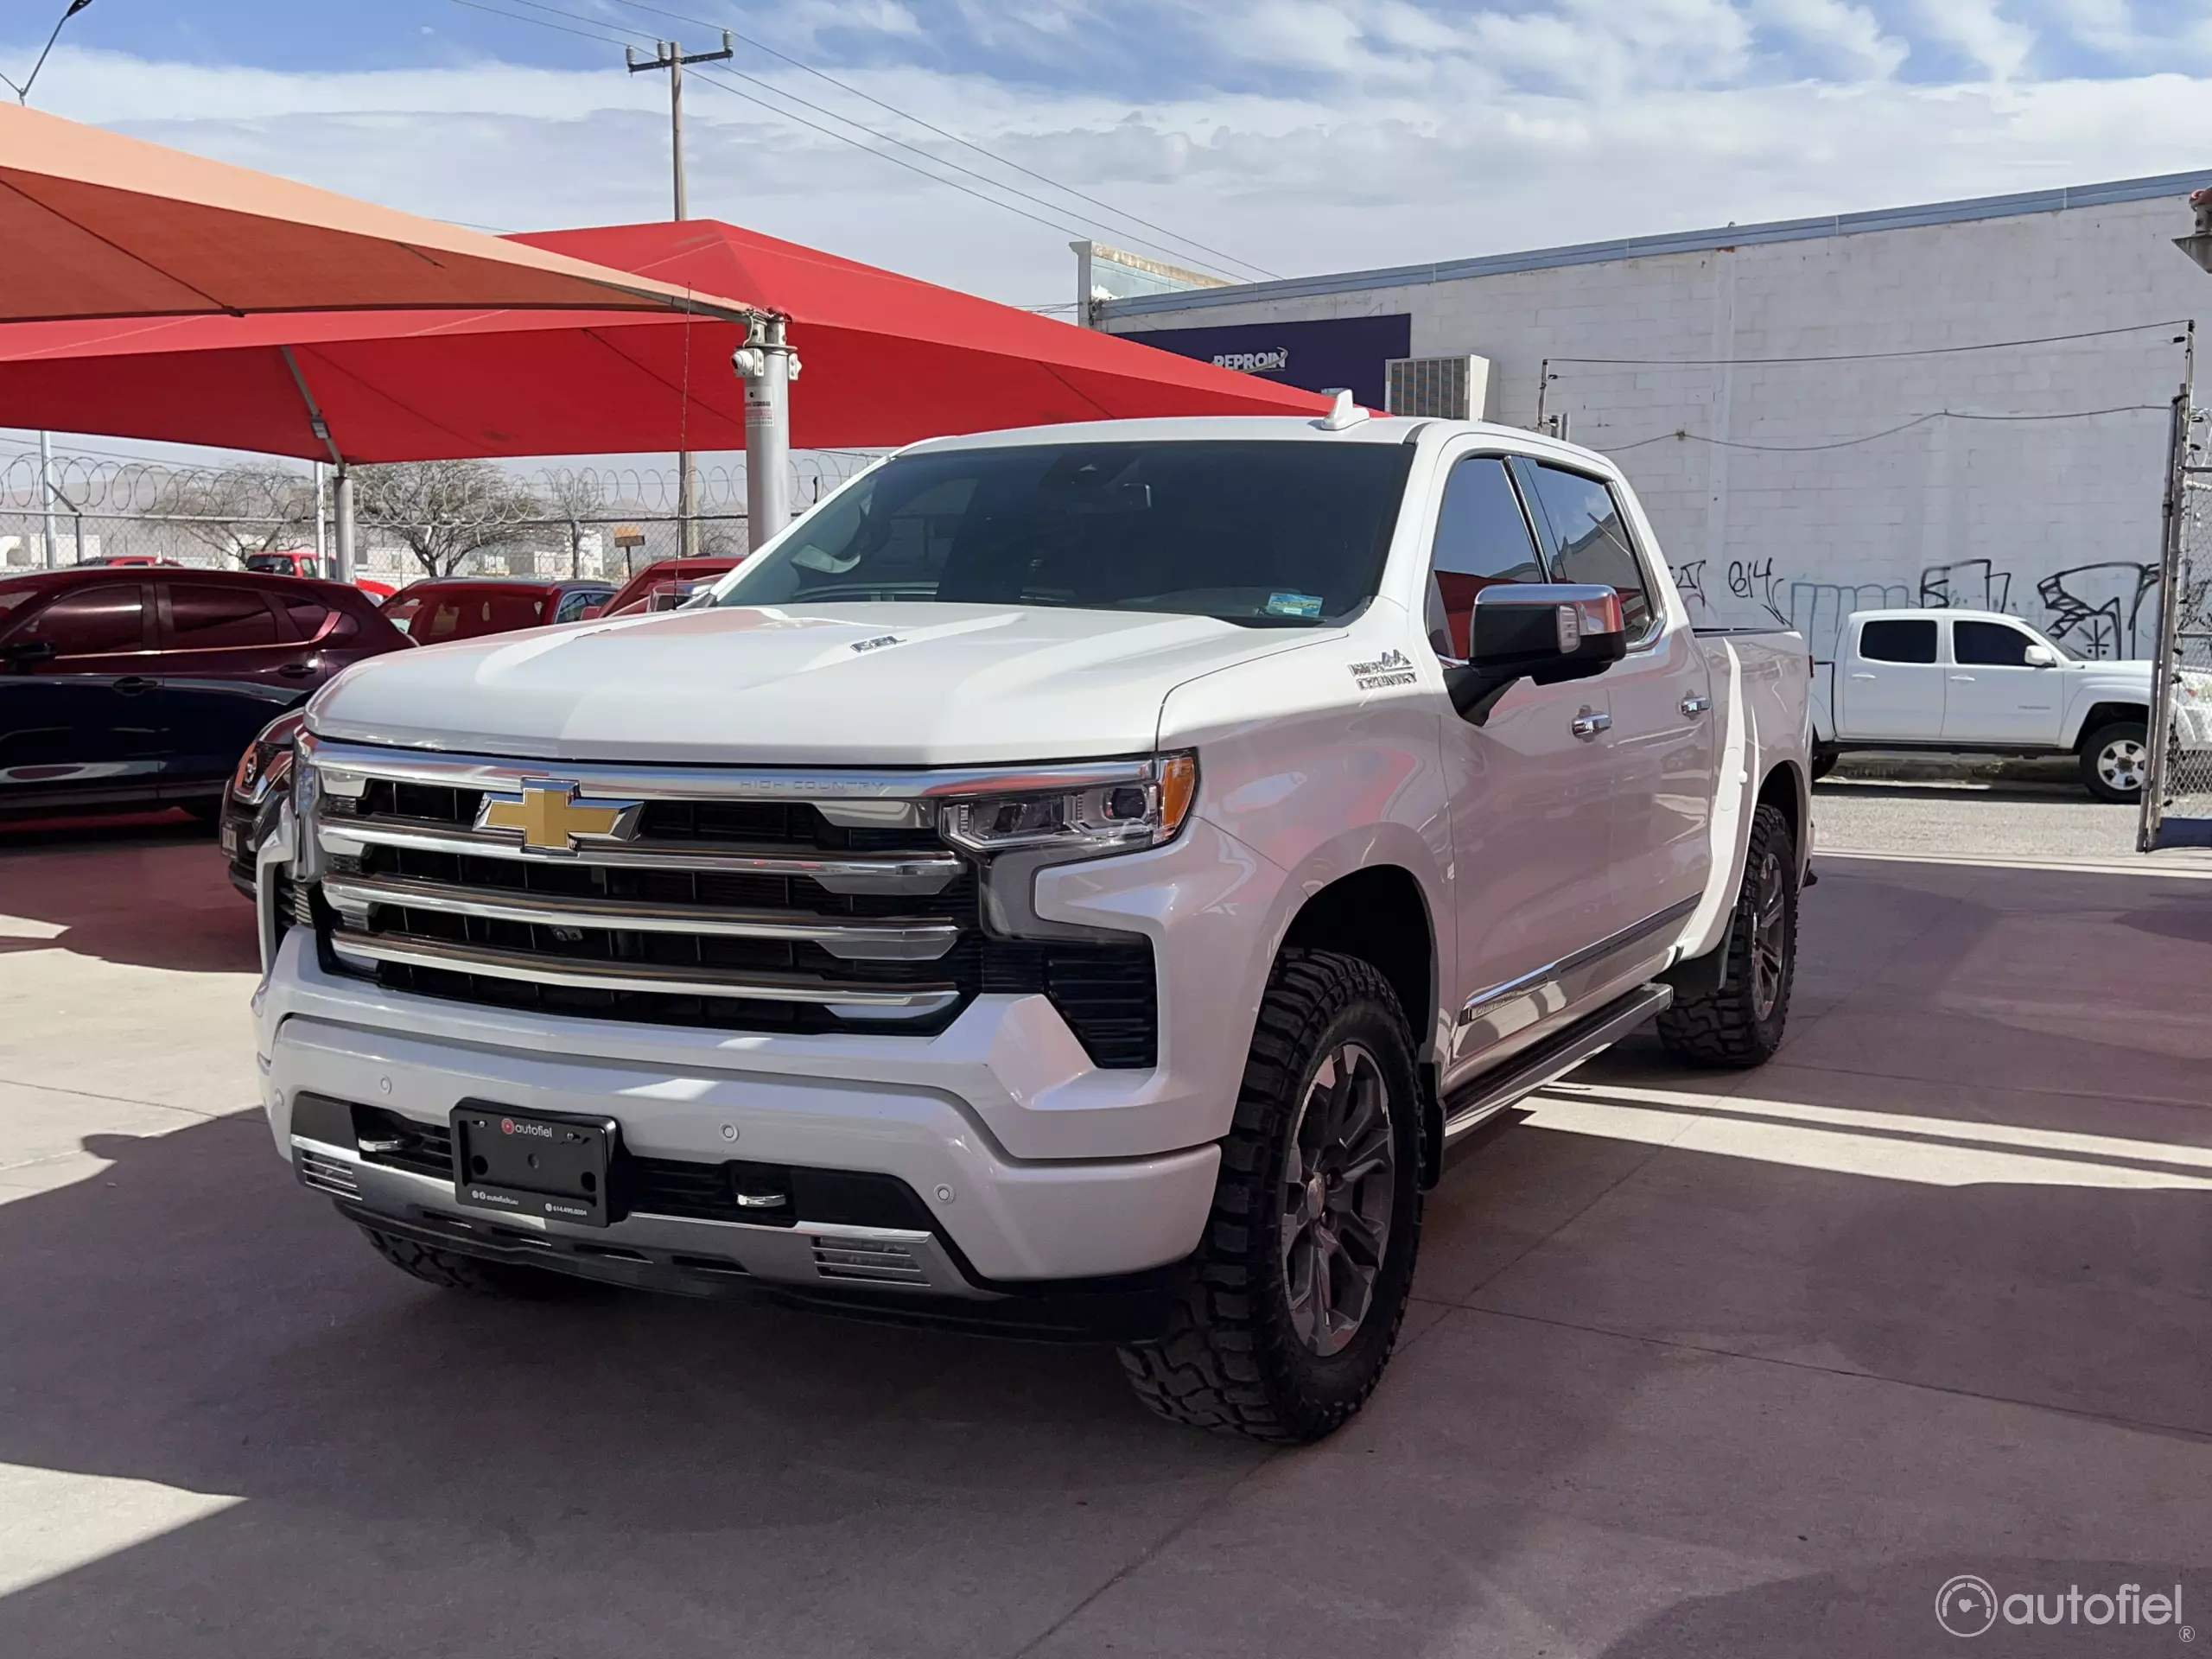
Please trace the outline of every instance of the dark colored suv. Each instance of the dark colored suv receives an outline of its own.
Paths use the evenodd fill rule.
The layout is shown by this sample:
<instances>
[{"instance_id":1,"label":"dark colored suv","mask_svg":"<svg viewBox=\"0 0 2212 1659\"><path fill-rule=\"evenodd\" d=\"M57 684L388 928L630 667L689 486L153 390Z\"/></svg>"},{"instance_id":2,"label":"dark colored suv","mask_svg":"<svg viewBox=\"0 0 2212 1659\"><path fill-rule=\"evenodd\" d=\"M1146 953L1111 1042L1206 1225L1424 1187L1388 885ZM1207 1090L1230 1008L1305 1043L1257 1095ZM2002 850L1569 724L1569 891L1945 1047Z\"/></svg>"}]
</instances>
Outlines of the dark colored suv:
<instances>
[{"instance_id":1,"label":"dark colored suv","mask_svg":"<svg viewBox=\"0 0 2212 1659\"><path fill-rule=\"evenodd\" d=\"M614 594L614 583L597 581L498 578L432 578L413 582L384 602L384 614L418 644L427 645L580 620Z\"/></svg>"},{"instance_id":2,"label":"dark colored suv","mask_svg":"<svg viewBox=\"0 0 2212 1659\"><path fill-rule=\"evenodd\" d=\"M408 645L364 593L336 583L181 568L90 568L0 577L0 816L174 803L212 819L219 814L226 782L257 734L348 664Z\"/></svg>"}]
</instances>

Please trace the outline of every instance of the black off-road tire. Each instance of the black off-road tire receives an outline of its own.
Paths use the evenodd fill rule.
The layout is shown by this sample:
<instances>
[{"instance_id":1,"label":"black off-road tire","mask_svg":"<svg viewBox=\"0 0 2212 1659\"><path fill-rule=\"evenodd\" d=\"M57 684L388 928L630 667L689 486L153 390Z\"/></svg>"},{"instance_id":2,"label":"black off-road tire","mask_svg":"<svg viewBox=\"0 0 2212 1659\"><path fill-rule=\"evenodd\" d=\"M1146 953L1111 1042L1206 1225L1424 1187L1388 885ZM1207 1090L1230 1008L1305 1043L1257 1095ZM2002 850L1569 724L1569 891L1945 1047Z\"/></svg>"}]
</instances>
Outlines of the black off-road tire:
<instances>
[{"instance_id":1,"label":"black off-road tire","mask_svg":"<svg viewBox=\"0 0 2212 1659\"><path fill-rule=\"evenodd\" d=\"M2117 786L2104 777L2101 760L2107 747L2132 744L2139 755L2147 756L2147 727L2145 722L2123 721L2108 723L2086 736L2081 747L2082 780L2087 791L2097 801L2134 805L2141 800L2140 781L2133 789Z\"/></svg>"},{"instance_id":2,"label":"black off-road tire","mask_svg":"<svg viewBox=\"0 0 2212 1659\"><path fill-rule=\"evenodd\" d=\"M582 1285L566 1275L544 1269L472 1257L362 1226L360 1230L378 1255L415 1278L444 1289L519 1299L540 1299L556 1295Z\"/></svg>"},{"instance_id":3,"label":"black off-road tire","mask_svg":"<svg viewBox=\"0 0 2212 1659\"><path fill-rule=\"evenodd\" d=\"M1798 891L1796 852L1788 821L1776 806L1763 804L1756 808L1748 843L1745 871L1724 947L1726 952L1724 982L1717 991L1678 999L1656 1019L1657 1035L1671 1052L1698 1065L1743 1069L1758 1066L1771 1058L1783 1042L1796 963ZM1774 994L1762 1010L1762 978L1754 958L1759 944L1761 883L1771 859L1779 876L1780 927L1779 971L1766 979Z\"/></svg>"},{"instance_id":4,"label":"black off-road tire","mask_svg":"<svg viewBox=\"0 0 2212 1659\"><path fill-rule=\"evenodd\" d=\"M1356 1414L1376 1385L1395 1344L1410 1291L1420 1231L1422 1195L1418 1170L1421 1108L1408 1020L1388 981L1365 960L1330 952L1289 948L1276 962L1260 1012L1208 1222L1161 1340L1120 1350L1124 1371L1147 1408L1173 1421L1276 1443L1309 1443L1333 1432ZM1282 1182L1297 1116L1321 1062L1350 1040L1367 1049L1384 1077L1395 1164L1390 1173L1391 1215L1370 1303L1357 1330L1340 1351L1324 1357L1301 1341L1294 1328L1283 1260Z\"/></svg>"}]
</instances>

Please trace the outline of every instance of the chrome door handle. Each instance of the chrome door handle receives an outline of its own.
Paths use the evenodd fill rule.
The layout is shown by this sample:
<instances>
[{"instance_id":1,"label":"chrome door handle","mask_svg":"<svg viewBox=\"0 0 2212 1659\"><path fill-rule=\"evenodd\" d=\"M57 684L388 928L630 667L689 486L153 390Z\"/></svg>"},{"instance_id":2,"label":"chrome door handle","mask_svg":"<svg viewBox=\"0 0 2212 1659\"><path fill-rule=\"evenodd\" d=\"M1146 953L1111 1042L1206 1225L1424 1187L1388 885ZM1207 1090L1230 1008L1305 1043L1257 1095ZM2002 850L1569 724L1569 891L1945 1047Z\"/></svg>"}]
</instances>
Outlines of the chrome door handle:
<instances>
[{"instance_id":1,"label":"chrome door handle","mask_svg":"<svg viewBox=\"0 0 2212 1659\"><path fill-rule=\"evenodd\" d=\"M1682 714L1687 716L1694 717L1706 712L1710 707L1710 699L1703 695L1691 694L1682 698L1679 706Z\"/></svg>"},{"instance_id":2,"label":"chrome door handle","mask_svg":"<svg viewBox=\"0 0 2212 1659\"><path fill-rule=\"evenodd\" d=\"M1600 734L1610 729L1613 722L1611 715L1606 713L1593 713L1586 708L1571 721L1570 729L1575 737L1583 741L1592 741Z\"/></svg>"},{"instance_id":3,"label":"chrome door handle","mask_svg":"<svg viewBox=\"0 0 2212 1659\"><path fill-rule=\"evenodd\" d=\"M1961 674L1955 674L1949 677L1951 683L1974 683L1975 677Z\"/></svg>"}]
</instances>

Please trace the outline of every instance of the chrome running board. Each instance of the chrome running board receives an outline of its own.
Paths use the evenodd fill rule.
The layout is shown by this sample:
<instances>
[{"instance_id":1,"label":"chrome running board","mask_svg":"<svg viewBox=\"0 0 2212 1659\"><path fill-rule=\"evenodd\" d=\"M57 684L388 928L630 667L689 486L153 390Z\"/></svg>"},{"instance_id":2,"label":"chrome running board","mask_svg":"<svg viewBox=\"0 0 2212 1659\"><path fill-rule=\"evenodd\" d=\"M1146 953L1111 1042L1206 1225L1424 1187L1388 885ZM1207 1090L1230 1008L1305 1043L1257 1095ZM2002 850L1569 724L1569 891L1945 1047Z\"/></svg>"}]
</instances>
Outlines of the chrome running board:
<instances>
[{"instance_id":1,"label":"chrome running board","mask_svg":"<svg viewBox=\"0 0 2212 1659\"><path fill-rule=\"evenodd\" d=\"M1453 1091L1444 1103L1443 1146L1447 1155L1478 1127L1518 1101L1564 1075L1671 1005L1675 994L1672 986L1648 982L1560 1032L1531 1053L1514 1058L1499 1073L1476 1077Z\"/></svg>"}]
</instances>

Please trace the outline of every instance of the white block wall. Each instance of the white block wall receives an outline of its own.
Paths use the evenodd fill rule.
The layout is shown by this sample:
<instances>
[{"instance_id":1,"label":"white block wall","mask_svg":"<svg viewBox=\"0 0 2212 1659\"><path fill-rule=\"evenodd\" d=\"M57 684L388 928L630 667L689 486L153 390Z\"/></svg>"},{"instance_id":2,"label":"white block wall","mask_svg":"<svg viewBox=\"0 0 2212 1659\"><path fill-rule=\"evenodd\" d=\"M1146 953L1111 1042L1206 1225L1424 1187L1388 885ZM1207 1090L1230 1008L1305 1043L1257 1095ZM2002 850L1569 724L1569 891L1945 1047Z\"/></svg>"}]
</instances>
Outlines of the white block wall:
<instances>
[{"instance_id":1,"label":"white block wall","mask_svg":"<svg viewBox=\"0 0 2212 1659\"><path fill-rule=\"evenodd\" d=\"M2178 197L1633 258L1109 319L1114 331L1410 312L1415 355L1477 353L1493 359L1491 418L1522 426L1535 422L1540 364L1553 359L1547 410L1568 416L1571 438L1617 456L1643 498L1694 615L1717 624L1778 615L1807 630L1822 657L1848 609L1878 603L1940 603L2008 610L2051 631L2084 655L2148 655L2153 644L2167 410L2183 372L2176 326L2062 343L1834 362L1747 364L1740 359L1895 353L2212 319L2212 280L2171 245L2190 224ZM1568 359L1663 359L1667 364L1605 365ZM1739 359L1729 367L1682 359Z\"/></svg>"}]
</instances>

